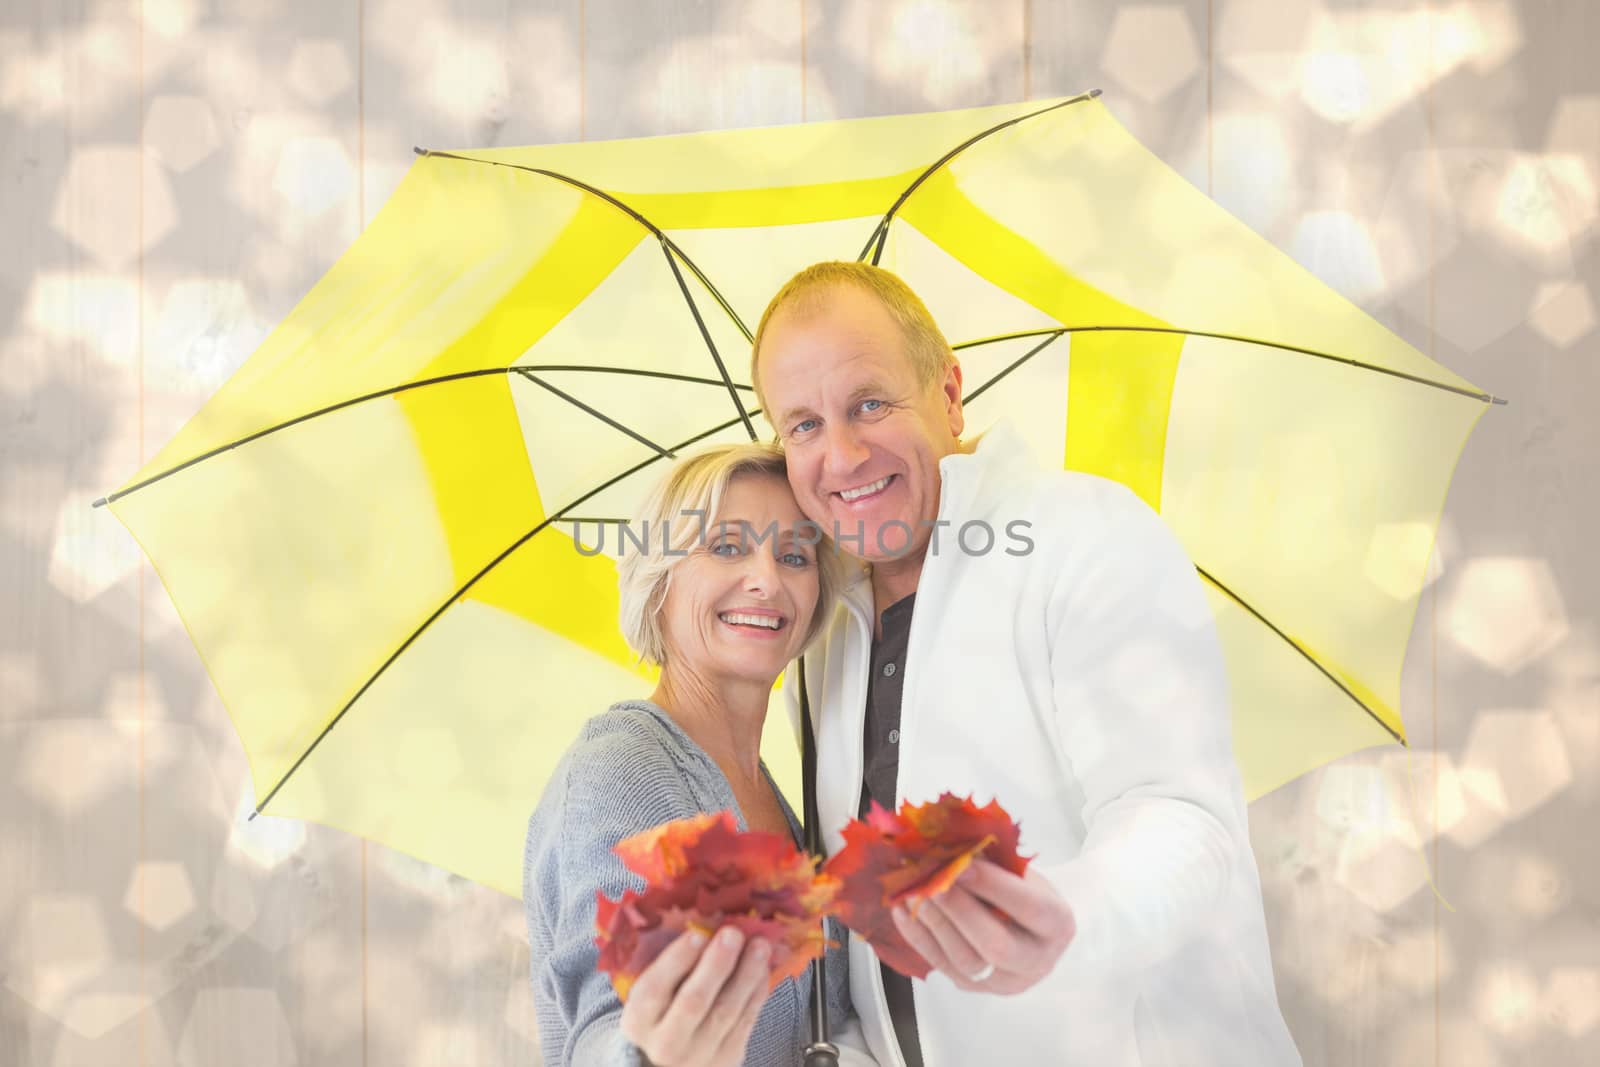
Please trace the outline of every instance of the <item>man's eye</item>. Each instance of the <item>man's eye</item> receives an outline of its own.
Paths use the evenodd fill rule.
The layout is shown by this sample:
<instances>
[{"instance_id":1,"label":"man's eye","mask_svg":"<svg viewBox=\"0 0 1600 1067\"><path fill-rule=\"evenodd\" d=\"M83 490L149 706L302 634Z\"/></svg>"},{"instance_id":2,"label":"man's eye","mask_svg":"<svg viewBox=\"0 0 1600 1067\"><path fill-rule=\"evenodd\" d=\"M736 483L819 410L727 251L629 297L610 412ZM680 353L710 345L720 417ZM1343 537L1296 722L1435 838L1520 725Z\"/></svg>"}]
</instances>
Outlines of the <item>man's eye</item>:
<instances>
[{"instance_id":1,"label":"man's eye","mask_svg":"<svg viewBox=\"0 0 1600 1067\"><path fill-rule=\"evenodd\" d=\"M861 402L857 409L865 413L872 413L881 409L884 405L883 401L876 399L868 399Z\"/></svg>"},{"instance_id":2,"label":"man's eye","mask_svg":"<svg viewBox=\"0 0 1600 1067\"><path fill-rule=\"evenodd\" d=\"M817 420L813 419L806 419L792 427L791 434L807 433L816 426Z\"/></svg>"}]
</instances>

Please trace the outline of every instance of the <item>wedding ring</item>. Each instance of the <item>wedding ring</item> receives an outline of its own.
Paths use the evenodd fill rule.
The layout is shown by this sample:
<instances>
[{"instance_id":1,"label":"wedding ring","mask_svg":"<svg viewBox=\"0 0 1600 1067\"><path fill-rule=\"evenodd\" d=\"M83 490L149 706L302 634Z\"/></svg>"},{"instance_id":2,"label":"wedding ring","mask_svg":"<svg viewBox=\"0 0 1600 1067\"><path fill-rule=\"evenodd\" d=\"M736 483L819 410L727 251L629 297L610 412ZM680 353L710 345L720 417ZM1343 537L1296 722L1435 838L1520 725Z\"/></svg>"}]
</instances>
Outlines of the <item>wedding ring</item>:
<instances>
[{"instance_id":1,"label":"wedding ring","mask_svg":"<svg viewBox=\"0 0 1600 1067\"><path fill-rule=\"evenodd\" d=\"M976 983L981 983L989 979L995 972L996 968L993 963L987 963L980 971L970 976L969 980Z\"/></svg>"}]
</instances>

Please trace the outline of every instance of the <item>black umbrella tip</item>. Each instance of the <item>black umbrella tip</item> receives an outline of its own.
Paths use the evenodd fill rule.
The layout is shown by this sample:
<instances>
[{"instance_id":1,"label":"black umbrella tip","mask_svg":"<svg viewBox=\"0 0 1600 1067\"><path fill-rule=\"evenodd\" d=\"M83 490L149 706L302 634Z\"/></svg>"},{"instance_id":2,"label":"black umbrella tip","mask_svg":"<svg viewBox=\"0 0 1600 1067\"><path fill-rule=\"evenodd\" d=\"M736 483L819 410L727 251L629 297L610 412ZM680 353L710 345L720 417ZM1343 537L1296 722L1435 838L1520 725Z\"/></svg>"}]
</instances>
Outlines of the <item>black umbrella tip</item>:
<instances>
[{"instance_id":1,"label":"black umbrella tip","mask_svg":"<svg viewBox=\"0 0 1600 1067\"><path fill-rule=\"evenodd\" d=\"M94 508L99 508L107 505L108 500L105 496L94 500L91 506Z\"/></svg>"},{"instance_id":2,"label":"black umbrella tip","mask_svg":"<svg viewBox=\"0 0 1600 1067\"><path fill-rule=\"evenodd\" d=\"M1098 88L1090 90L1088 94L1090 99L1099 98L1102 94L1102 90Z\"/></svg>"},{"instance_id":3,"label":"black umbrella tip","mask_svg":"<svg viewBox=\"0 0 1600 1067\"><path fill-rule=\"evenodd\" d=\"M259 810L252 810L252 811L247 818L247 823L254 820L257 816L259 814Z\"/></svg>"},{"instance_id":4,"label":"black umbrella tip","mask_svg":"<svg viewBox=\"0 0 1600 1067\"><path fill-rule=\"evenodd\" d=\"M414 154L424 157L428 156L430 154L430 150L418 146L414 146L413 149Z\"/></svg>"},{"instance_id":5,"label":"black umbrella tip","mask_svg":"<svg viewBox=\"0 0 1600 1067\"><path fill-rule=\"evenodd\" d=\"M1495 396L1490 396L1491 404L1504 406L1509 404L1506 399Z\"/></svg>"}]
</instances>

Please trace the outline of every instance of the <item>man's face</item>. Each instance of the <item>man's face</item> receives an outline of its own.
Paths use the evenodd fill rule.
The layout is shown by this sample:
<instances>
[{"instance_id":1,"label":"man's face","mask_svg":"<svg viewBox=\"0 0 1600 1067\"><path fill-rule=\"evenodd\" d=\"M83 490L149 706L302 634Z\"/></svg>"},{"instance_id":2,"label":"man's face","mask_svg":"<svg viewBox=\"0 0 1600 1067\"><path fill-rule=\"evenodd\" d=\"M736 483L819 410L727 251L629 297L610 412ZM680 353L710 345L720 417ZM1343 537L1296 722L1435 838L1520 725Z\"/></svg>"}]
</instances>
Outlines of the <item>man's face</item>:
<instances>
[{"instance_id":1,"label":"man's face","mask_svg":"<svg viewBox=\"0 0 1600 1067\"><path fill-rule=\"evenodd\" d=\"M939 460L956 450L963 425L959 367L953 366L931 386L917 381L899 326L873 292L843 284L820 296L821 303L797 314L785 306L769 322L760 353L759 371L769 412L786 451L789 481L802 511L831 535L842 535L842 549L870 560L921 559L937 515L940 487Z\"/></svg>"}]
</instances>

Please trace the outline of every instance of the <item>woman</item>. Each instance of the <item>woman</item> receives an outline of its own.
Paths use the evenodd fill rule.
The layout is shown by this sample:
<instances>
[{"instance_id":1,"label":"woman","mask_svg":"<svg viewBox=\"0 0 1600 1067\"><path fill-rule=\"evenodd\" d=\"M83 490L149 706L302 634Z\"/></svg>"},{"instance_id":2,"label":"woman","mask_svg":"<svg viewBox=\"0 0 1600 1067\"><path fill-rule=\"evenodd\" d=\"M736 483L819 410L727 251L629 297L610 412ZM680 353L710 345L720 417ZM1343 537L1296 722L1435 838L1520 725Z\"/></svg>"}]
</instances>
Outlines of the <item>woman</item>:
<instances>
[{"instance_id":1,"label":"woman","mask_svg":"<svg viewBox=\"0 0 1600 1067\"><path fill-rule=\"evenodd\" d=\"M796 1065L807 1042L810 972L767 993L769 947L758 938L745 945L732 929L708 941L694 933L680 937L638 977L624 1006L595 963L595 890L613 898L644 885L610 850L620 839L676 818L732 809L741 826L801 838L800 824L759 759L760 741L773 682L827 622L841 566L830 547L816 544L788 486L781 452L768 445L714 448L679 461L649 498L619 561L622 629L630 647L662 668L658 685L648 701L623 701L589 721L558 767L529 823L523 890L542 1047L547 1063L603 1065L648 1063L657 1066ZM829 956L829 1007L836 1033L848 1034L847 964L840 949ZM873 1062L846 1051L842 1063ZM842 945L845 931L831 925L829 934Z\"/></svg>"}]
</instances>

